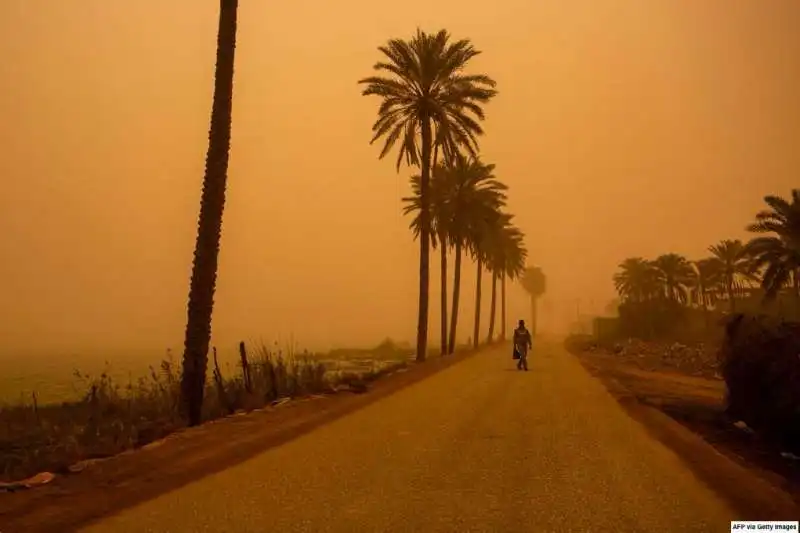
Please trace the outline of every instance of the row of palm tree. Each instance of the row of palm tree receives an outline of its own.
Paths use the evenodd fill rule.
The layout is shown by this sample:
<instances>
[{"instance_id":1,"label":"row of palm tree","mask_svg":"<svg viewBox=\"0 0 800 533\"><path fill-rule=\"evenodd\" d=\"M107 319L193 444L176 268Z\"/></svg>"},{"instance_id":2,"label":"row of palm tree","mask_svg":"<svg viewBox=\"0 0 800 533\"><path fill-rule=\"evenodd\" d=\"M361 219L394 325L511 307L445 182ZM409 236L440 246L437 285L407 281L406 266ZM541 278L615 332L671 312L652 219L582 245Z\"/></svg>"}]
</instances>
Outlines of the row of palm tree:
<instances>
[{"instance_id":1,"label":"row of palm tree","mask_svg":"<svg viewBox=\"0 0 800 533\"><path fill-rule=\"evenodd\" d=\"M382 100L374 126L372 142L383 139L382 159L397 145L397 169L404 163L420 170L412 181L416 198L407 202L406 208L417 212L415 230L420 246L417 358L424 361L427 347L429 264L430 246L438 246L442 257L442 352L454 351L462 255L467 252L475 260L479 274L484 267L492 272L492 309L489 338L493 335L497 279L501 280L505 301L505 280L520 275L525 255L521 232L511 224L512 216L503 213L505 187L493 177L493 166L480 163L477 138L482 135L483 106L496 95L495 82L486 75L464 73L465 66L479 53L467 39L453 41L445 30L430 34L418 30L410 40L392 39L378 49L384 58L373 66L380 74L361 80L364 95L378 95ZM198 227L189 293L181 385L181 405L189 426L201 423L208 354L229 157L238 6L238 0L220 0L212 113ZM445 345L447 253L455 254L453 302L448 341ZM480 316L477 312L475 322L477 344ZM480 302L480 284L476 296Z\"/></svg>"},{"instance_id":2,"label":"row of palm tree","mask_svg":"<svg viewBox=\"0 0 800 533\"><path fill-rule=\"evenodd\" d=\"M498 280L501 287L501 338L505 338L506 279L516 279L522 273L527 253L523 243L524 235L512 222L514 217L504 212L507 186L496 178L493 165L485 164L478 159L455 153L450 164L437 164L432 173L430 196L431 244L440 254L441 309L440 352L448 355L455 350L461 283L462 260L466 253L474 262L477 270L476 293L476 307L473 337L473 345L477 347L480 337L480 317L483 271L487 270L493 275L487 343L494 341ZM414 215L410 226L417 239L422 231L422 213L421 176L417 174L411 177L412 195L403 199L404 213ZM451 253L454 257L452 300L450 320L448 325L448 257Z\"/></svg>"},{"instance_id":3,"label":"row of palm tree","mask_svg":"<svg viewBox=\"0 0 800 533\"><path fill-rule=\"evenodd\" d=\"M417 331L417 361L427 358L430 250L438 248L440 255L441 279L441 354L454 352L458 317L462 260L466 253L475 262L477 273L473 344L479 345L483 271L488 270L492 277L488 343L494 339L498 281L500 281L502 304L501 337L505 337L505 280L519 277L523 273L526 255L522 232L513 225L513 216L505 212L507 187L494 176L494 166L480 161L478 138L484 133L480 124L484 119L483 106L497 94L495 81L484 74L466 74L463 69L479 53L468 39L453 41L446 30L431 34L419 31L409 40L393 39L379 49L384 58L373 66L379 74L359 81L365 87L362 94L379 96L381 100L371 142L384 141L379 158L385 157L397 146L396 165L398 172L403 164L420 169L411 179L412 195L403 199L405 213L414 215L410 226L420 247L418 324ZM454 264L451 313L448 317L448 257L453 254Z\"/></svg>"},{"instance_id":4,"label":"row of palm tree","mask_svg":"<svg viewBox=\"0 0 800 533\"><path fill-rule=\"evenodd\" d=\"M757 213L754 222L747 226L747 231L760 235L744 243L740 240L724 240L708 248L711 256L693 261L674 253L664 254L650 261L639 257L629 258L621 263L613 281L622 301L638 303L650 300L663 299L694 306L707 310L714 308L722 301L726 301L729 312L736 312L737 301L755 292L762 293L764 302L770 302L783 293L792 295L800 308L800 189L794 189L789 200L773 194L764 198L767 208Z\"/></svg>"}]
</instances>

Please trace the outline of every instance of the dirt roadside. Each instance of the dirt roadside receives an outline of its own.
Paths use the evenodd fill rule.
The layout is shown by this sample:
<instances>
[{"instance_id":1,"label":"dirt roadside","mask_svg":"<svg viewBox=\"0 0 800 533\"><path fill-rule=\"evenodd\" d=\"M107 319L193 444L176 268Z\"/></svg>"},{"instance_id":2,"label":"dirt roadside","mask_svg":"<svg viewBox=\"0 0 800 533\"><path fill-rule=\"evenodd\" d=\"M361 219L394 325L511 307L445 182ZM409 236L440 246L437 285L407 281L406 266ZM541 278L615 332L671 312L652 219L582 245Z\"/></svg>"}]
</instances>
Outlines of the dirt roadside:
<instances>
[{"instance_id":1,"label":"dirt roadside","mask_svg":"<svg viewBox=\"0 0 800 533\"><path fill-rule=\"evenodd\" d=\"M423 364L415 364L373 382L367 391L360 394L344 393L300 399L279 406L226 418L175 433L167 438L144 447L91 465L78 474L60 476L48 484L34 489L0 495L0 532L5 533L68 533L100 518L137 504L239 463L271 447L277 446L402 389L472 356L476 352L465 352L449 356L431 358Z\"/></svg>"},{"instance_id":2,"label":"dirt roadside","mask_svg":"<svg viewBox=\"0 0 800 533\"><path fill-rule=\"evenodd\" d=\"M641 423L652 435L671 449L692 469L696 476L728 501L740 514L740 520L797 520L800 516L800 485L798 479L800 468L796 463L781 457L779 452L754 436L735 427L724 415L724 383L719 380L685 375L668 371L643 370L615 361L614 355L586 352L573 352L588 371L600 380L630 416Z\"/></svg>"}]
</instances>

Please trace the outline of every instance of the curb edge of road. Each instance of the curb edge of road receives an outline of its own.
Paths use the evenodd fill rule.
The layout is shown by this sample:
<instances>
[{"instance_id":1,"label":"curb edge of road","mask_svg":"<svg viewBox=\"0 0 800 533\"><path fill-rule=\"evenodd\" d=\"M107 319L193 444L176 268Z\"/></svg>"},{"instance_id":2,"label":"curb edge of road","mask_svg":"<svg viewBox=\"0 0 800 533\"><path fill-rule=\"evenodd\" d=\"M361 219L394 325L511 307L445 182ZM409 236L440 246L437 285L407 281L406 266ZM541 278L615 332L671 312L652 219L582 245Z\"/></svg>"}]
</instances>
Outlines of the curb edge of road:
<instances>
[{"instance_id":1,"label":"curb edge of road","mask_svg":"<svg viewBox=\"0 0 800 533\"><path fill-rule=\"evenodd\" d=\"M800 510L791 495L772 484L757 473L741 465L718 450L699 435L656 408L643 403L631 394L621 398L611 393L629 416L644 426L649 433L677 455L691 469L695 476L728 502L731 507L741 515L737 519L748 520L796 520Z\"/></svg>"}]
</instances>

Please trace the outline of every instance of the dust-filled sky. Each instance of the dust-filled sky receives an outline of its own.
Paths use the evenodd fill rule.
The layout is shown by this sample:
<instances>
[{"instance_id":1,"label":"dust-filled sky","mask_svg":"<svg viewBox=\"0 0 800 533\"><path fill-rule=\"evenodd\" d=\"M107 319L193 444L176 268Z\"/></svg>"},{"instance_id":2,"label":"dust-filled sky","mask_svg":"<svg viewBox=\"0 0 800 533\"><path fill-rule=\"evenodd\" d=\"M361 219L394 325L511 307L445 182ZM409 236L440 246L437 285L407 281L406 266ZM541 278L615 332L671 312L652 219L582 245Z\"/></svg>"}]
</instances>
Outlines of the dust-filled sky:
<instances>
[{"instance_id":1,"label":"dust-filled sky","mask_svg":"<svg viewBox=\"0 0 800 533\"><path fill-rule=\"evenodd\" d=\"M746 236L743 229L768 193L786 194L800 183L800 3L796 0L438 0L409 0L400 4L362 0L276 2L241 0L236 67L232 149L214 325L215 343L230 344L242 338L294 339L308 348L374 343L387 336L412 341L416 321L417 251L400 210L410 170L395 171L392 159L378 161L379 147L368 144L378 101L361 96L356 80L370 74L380 44L390 37L409 37L418 26L431 32L445 26L457 37L469 37L483 53L471 66L496 78L500 94L487 108L483 154L510 188L509 208L526 234L532 260L548 273L549 296L543 307L545 327L573 317L579 297L584 310L600 309L613 294L610 275L623 257L673 252L696 256L720 238ZM218 2L211 0L3 0L0 4L0 280L0 353L56 350L124 350L180 346L207 137L213 75ZM472 329L474 266L466 264L461 312L463 341ZM509 322L527 314L526 299L518 287L509 289ZM438 262L432 263L432 339L438 331Z\"/></svg>"}]
</instances>

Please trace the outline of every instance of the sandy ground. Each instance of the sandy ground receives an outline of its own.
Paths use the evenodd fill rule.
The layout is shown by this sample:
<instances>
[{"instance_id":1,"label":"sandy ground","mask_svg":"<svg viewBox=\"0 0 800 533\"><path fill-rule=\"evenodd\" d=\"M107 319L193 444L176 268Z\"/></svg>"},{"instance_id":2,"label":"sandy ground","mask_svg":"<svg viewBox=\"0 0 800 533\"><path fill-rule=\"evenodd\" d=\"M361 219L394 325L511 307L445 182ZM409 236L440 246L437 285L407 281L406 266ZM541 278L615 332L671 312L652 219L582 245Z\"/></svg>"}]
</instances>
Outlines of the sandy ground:
<instances>
[{"instance_id":1,"label":"sandy ground","mask_svg":"<svg viewBox=\"0 0 800 533\"><path fill-rule=\"evenodd\" d=\"M749 433L738 428L724 414L725 385L722 380L686 375L669 370L658 371L642 369L617 359L613 355L596 352L578 352L578 358L587 370L601 381L633 417L643 422L659 438L681 454L683 459L690 464L701 477L725 490L749 516L777 516L800 517L800 464L796 461L782 457L778 450ZM686 443L700 438L710 446L700 447Z\"/></svg>"}]
</instances>

